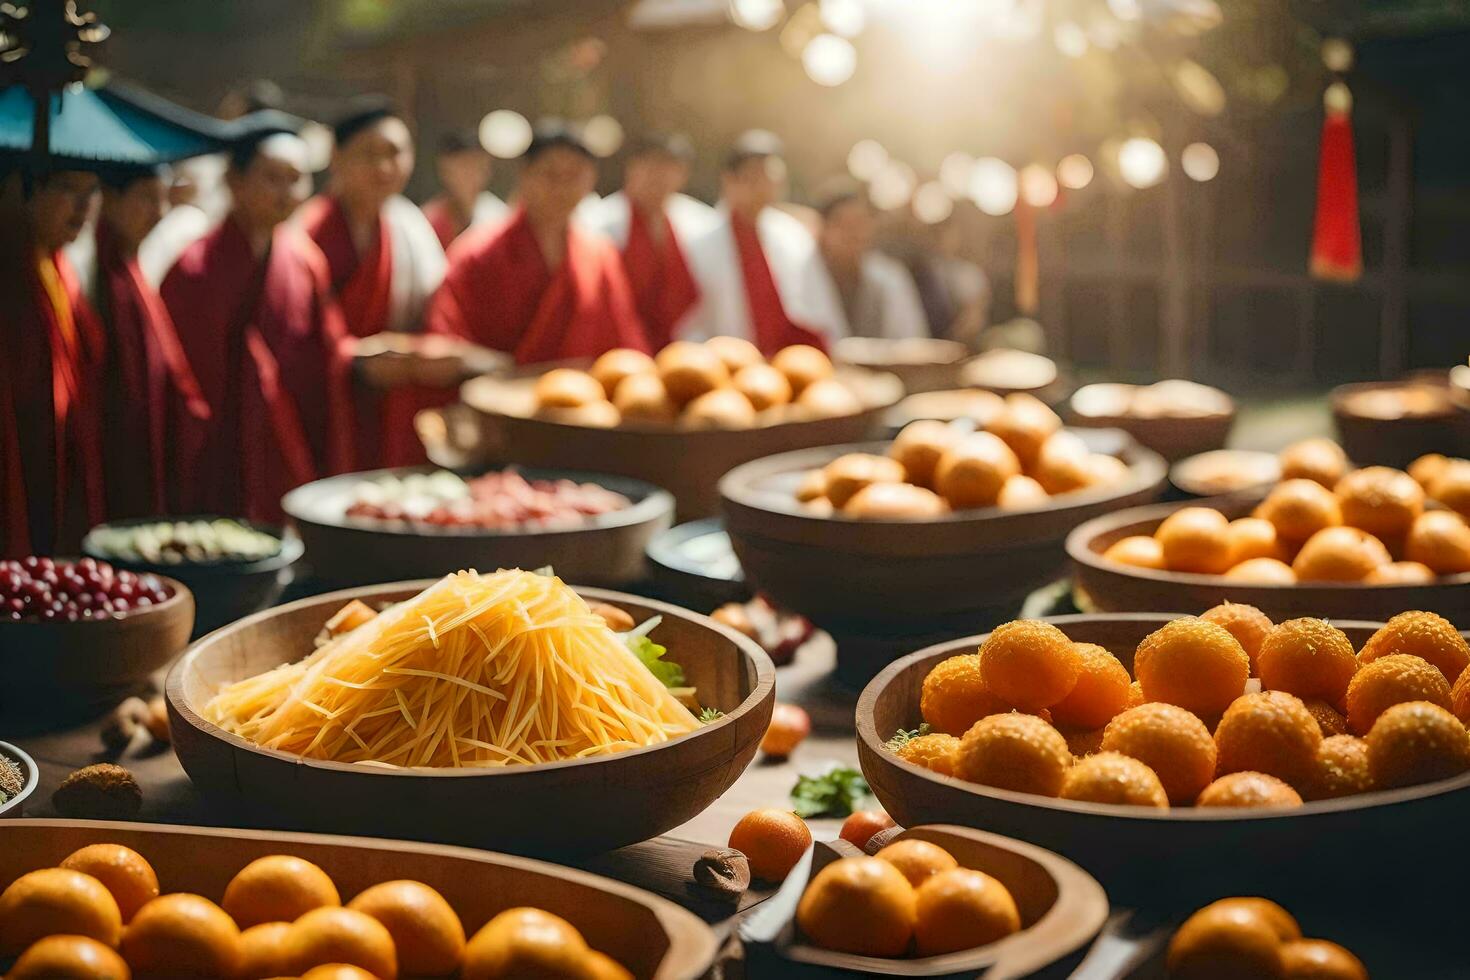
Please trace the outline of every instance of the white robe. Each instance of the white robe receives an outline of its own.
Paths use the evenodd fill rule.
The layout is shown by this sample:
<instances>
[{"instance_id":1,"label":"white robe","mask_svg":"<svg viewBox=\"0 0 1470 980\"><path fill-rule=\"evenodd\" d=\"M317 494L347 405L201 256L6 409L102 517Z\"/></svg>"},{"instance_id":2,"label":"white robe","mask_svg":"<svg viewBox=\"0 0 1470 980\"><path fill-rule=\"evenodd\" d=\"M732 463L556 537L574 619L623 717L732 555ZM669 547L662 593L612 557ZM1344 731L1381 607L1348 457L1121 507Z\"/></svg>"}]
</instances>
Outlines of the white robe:
<instances>
[{"instance_id":1,"label":"white robe","mask_svg":"<svg viewBox=\"0 0 1470 980\"><path fill-rule=\"evenodd\" d=\"M820 288L825 294L821 302L824 308L834 307L840 319L841 336L851 336L896 339L929 336L928 325L916 285L907 269L898 261L871 248L861 259L861 279L855 317L850 317L842 301L839 289L825 261L820 262Z\"/></svg>"},{"instance_id":2,"label":"white robe","mask_svg":"<svg viewBox=\"0 0 1470 980\"><path fill-rule=\"evenodd\" d=\"M482 191L476 198L472 211L469 227L474 227L502 220L509 214L511 209L501 198L489 191Z\"/></svg>"},{"instance_id":3,"label":"white robe","mask_svg":"<svg viewBox=\"0 0 1470 980\"><path fill-rule=\"evenodd\" d=\"M420 331L423 312L428 301L443 280L447 267L444 251L433 228L418 206L402 196L395 196L386 203L383 213L390 230L392 257L388 330L397 332Z\"/></svg>"},{"instance_id":4,"label":"white robe","mask_svg":"<svg viewBox=\"0 0 1470 980\"><path fill-rule=\"evenodd\" d=\"M822 281L825 277L815 239L799 219L775 208L766 208L757 219L757 235L786 315L794 322L834 340L845 335L845 317L834 293L823 288ZM717 208L714 226L687 242L686 255L692 273L701 291L701 300L675 331L680 339L703 340L720 334L755 340L744 281L728 207L722 202Z\"/></svg>"},{"instance_id":5,"label":"white robe","mask_svg":"<svg viewBox=\"0 0 1470 980\"><path fill-rule=\"evenodd\" d=\"M665 202L665 211L675 236L682 247L715 227L719 220L717 211L708 205L684 194L674 194ZM621 250L626 247L631 221L631 206L625 194L619 191L599 200L595 207L588 207L582 219L588 227L608 237Z\"/></svg>"}]
</instances>

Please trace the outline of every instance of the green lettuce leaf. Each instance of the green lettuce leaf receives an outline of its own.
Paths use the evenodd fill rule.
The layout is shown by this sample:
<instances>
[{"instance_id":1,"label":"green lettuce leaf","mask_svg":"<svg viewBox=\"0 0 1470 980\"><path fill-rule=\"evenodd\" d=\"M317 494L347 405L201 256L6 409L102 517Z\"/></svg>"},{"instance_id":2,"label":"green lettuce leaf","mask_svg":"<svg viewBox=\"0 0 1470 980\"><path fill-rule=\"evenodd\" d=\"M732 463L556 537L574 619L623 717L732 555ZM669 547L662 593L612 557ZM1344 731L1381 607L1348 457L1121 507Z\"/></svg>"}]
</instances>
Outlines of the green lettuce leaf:
<instances>
[{"instance_id":1,"label":"green lettuce leaf","mask_svg":"<svg viewBox=\"0 0 1470 980\"><path fill-rule=\"evenodd\" d=\"M669 688L679 688L687 686L683 668L675 662L662 660L668 649L654 642L646 636L629 637L627 643L629 648L659 681Z\"/></svg>"}]
</instances>

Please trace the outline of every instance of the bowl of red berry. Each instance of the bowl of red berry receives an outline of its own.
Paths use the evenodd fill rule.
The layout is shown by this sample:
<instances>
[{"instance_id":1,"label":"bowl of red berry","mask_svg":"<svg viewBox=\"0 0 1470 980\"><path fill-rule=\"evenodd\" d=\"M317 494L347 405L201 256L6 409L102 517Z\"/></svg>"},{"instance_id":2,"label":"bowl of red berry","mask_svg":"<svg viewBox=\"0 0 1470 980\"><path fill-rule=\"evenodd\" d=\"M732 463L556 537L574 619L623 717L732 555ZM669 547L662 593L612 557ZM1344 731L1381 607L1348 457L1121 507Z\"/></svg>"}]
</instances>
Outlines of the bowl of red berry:
<instances>
[{"instance_id":1,"label":"bowl of red berry","mask_svg":"<svg viewBox=\"0 0 1470 980\"><path fill-rule=\"evenodd\" d=\"M150 674L169 663L187 644L194 620L194 599L187 587L167 576L116 569L111 564L90 558L74 560L34 556L0 562L0 713L47 713L55 705L94 707L113 703L147 682Z\"/></svg>"}]
</instances>

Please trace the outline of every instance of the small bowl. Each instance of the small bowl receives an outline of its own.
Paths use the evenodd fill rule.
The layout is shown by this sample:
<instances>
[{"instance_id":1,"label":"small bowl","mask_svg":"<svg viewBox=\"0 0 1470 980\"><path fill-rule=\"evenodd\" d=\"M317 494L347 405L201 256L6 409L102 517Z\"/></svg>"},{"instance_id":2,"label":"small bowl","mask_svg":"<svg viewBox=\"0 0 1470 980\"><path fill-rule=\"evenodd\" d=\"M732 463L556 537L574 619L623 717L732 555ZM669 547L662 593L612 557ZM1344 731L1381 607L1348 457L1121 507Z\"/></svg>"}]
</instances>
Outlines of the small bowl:
<instances>
[{"instance_id":1,"label":"small bowl","mask_svg":"<svg viewBox=\"0 0 1470 980\"><path fill-rule=\"evenodd\" d=\"M684 669L706 703L727 712L723 718L661 744L587 759L486 769L419 768L390 769L304 758L260 746L206 721L199 712L220 686L302 658L313 651L313 639L333 613L355 598L370 604L410 598L432 584L431 580L373 586L304 599L250 616L195 643L168 674L166 693L174 751L199 792L225 812L247 813L266 825L465 844L518 852L560 855L595 853L658 836L698 815L728 789L752 761L773 711L775 673L770 658L754 641L704 617L674 606L615 592L577 588L584 598L625 608L638 620L663 616L652 635Z\"/></svg>"},{"instance_id":2,"label":"small bowl","mask_svg":"<svg viewBox=\"0 0 1470 980\"><path fill-rule=\"evenodd\" d=\"M727 603L747 601L751 595L723 522L720 518L710 518L677 525L654 536L648 544L647 555L652 583L658 596L687 607L697 609L715 609Z\"/></svg>"},{"instance_id":3,"label":"small bowl","mask_svg":"<svg viewBox=\"0 0 1470 980\"><path fill-rule=\"evenodd\" d=\"M1170 482L1181 492L1198 497L1212 497L1265 487L1279 482L1281 475L1281 466L1276 454L1249 450L1218 449L1191 456L1174 463L1170 468Z\"/></svg>"},{"instance_id":4,"label":"small bowl","mask_svg":"<svg viewBox=\"0 0 1470 980\"><path fill-rule=\"evenodd\" d=\"M573 471L520 469L526 480L569 479L579 483L595 483L627 497L632 505L567 527L490 530L475 528L422 529L353 520L344 514L359 483L381 477L433 471L433 466L377 470L329 477L294 489L283 498L282 505L300 535L314 579L337 586L358 585L388 580L433 576L447 569L476 568L483 569L552 566L562 579L602 586L623 586L643 579L645 572L644 550L655 534L671 525L674 506L672 495L643 481Z\"/></svg>"},{"instance_id":5,"label":"small bowl","mask_svg":"<svg viewBox=\"0 0 1470 980\"><path fill-rule=\"evenodd\" d=\"M172 577L187 585L193 593L197 609L192 636L197 637L275 603L293 579L293 567L301 557L304 549L300 539L277 528L237 518L229 518L242 525L272 536L281 542L277 554L250 561L223 560L192 563L160 564L116 558L97 549L92 543L92 532L84 539L82 547L84 554L123 569ZM92 530L113 529L158 523L161 519L182 522L217 520L221 515L188 515L168 518L148 518L110 522Z\"/></svg>"},{"instance_id":6,"label":"small bowl","mask_svg":"<svg viewBox=\"0 0 1470 980\"><path fill-rule=\"evenodd\" d=\"M1067 398L1071 385L1052 359L1037 354L1013 349L998 348L981 353L966 363L960 375L960 386L979 389L1002 395L1017 393L1031 394L1049 405L1055 405Z\"/></svg>"},{"instance_id":7,"label":"small bowl","mask_svg":"<svg viewBox=\"0 0 1470 980\"><path fill-rule=\"evenodd\" d=\"M121 616L65 622L51 621L0 622L0 715L29 716L54 728L68 720L73 711L111 706L138 688L147 685L153 672L168 664L187 644L194 623L195 601L188 586L163 574L158 576L173 593L165 601Z\"/></svg>"},{"instance_id":8,"label":"small bowl","mask_svg":"<svg viewBox=\"0 0 1470 980\"><path fill-rule=\"evenodd\" d=\"M1117 428L1126 431L1142 444L1172 462L1225 447L1238 410L1232 400L1228 410L1186 415L1143 416L1126 412L1095 411L1085 414L1076 408L1079 399L1088 400L1088 394L1107 388L1133 389L1137 386L1119 385L1090 385L1074 393L1064 416L1071 426Z\"/></svg>"},{"instance_id":9,"label":"small bowl","mask_svg":"<svg viewBox=\"0 0 1470 980\"><path fill-rule=\"evenodd\" d=\"M1374 382L1343 385L1331 391L1330 402L1340 441L1349 458L1361 465L1383 465L1402 469L1421 455L1434 452L1457 457L1470 451L1470 418L1458 409L1454 401L1454 386L1442 379L1437 382L1423 381ZM1431 411L1395 417L1361 414L1362 401L1389 392L1407 388L1423 388L1433 392L1437 405Z\"/></svg>"},{"instance_id":10,"label":"small bowl","mask_svg":"<svg viewBox=\"0 0 1470 980\"><path fill-rule=\"evenodd\" d=\"M969 349L963 344L951 340L923 337L896 338L846 337L834 343L833 358L836 362L892 374L899 378L908 394L953 388L959 385L964 366L970 356Z\"/></svg>"},{"instance_id":11,"label":"small bowl","mask_svg":"<svg viewBox=\"0 0 1470 980\"><path fill-rule=\"evenodd\" d=\"M23 817L26 800L37 790L39 782L39 771L34 759L23 750L9 742L0 741L0 756L6 756L18 763L25 777L25 781L19 793L0 804L0 819L11 819Z\"/></svg>"}]
</instances>

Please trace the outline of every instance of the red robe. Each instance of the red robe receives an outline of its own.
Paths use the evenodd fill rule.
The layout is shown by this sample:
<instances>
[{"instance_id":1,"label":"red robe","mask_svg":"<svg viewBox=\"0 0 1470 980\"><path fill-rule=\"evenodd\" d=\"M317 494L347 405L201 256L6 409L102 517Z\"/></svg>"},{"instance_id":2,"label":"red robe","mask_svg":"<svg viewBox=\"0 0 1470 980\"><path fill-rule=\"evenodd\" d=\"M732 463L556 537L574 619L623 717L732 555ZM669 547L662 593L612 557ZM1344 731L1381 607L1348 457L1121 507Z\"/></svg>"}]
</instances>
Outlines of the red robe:
<instances>
[{"instance_id":1,"label":"red robe","mask_svg":"<svg viewBox=\"0 0 1470 980\"><path fill-rule=\"evenodd\" d=\"M622 259L638 311L647 330L648 338L656 350L673 340L674 329L699 300L700 291L691 273L674 229L667 216L659 216L664 226L661 241L656 241L641 208L628 201L629 221L627 239L622 251Z\"/></svg>"},{"instance_id":2,"label":"red robe","mask_svg":"<svg viewBox=\"0 0 1470 980\"><path fill-rule=\"evenodd\" d=\"M239 225L228 220L185 251L163 284L162 293L210 405L213 419L200 429L186 453L195 499L190 509L279 521L281 495L301 483L353 468L354 439L350 392L351 344L339 309L331 299L326 264L318 250L295 228L277 227L267 256L257 259Z\"/></svg>"},{"instance_id":3,"label":"red robe","mask_svg":"<svg viewBox=\"0 0 1470 980\"><path fill-rule=\"evenodd\" d=\"M172 320L156 290L145 280L135 256L124 256L106 222L99 221L96 232L97 311L106 331L108 352L104 382L103 452L108 519L140 517L171 512L179 489L193 477L179 467L185 430L206 423L210 414Z\"/></svg>"},{"instance_id":4,"label":"red robe","mask_svg":"<svg viewBox=\"0 0 1470 980\"><path fill-rule=\"evenodd\" d=\"M516 209L506 223L472 230L456 243L450 254L450 268L425 317L428 331L462 338L483 346L512 354L519 365L594 356L620 346L645 351L651 349L617 254L610 243L569 226L564 261L554 270L548 267L523 209Z\"/></svg>"},{"instance_id":5,"label":"red robe","mask_svg":"<svg viewBox=\"0 0 1470 980\"><path fill-rule=\"evenodd\" d=\"M448 198L441 195L424 203L421 209L432 227L441 244L447 251L452 242L468 227L468 223L462 223Z\"/></svg>"},{"instance_id":6,"label":"red robe","mask_svg":"<svg viewBox=\"0 0 1470 980\"><path fill-rule=\"evenodd\" d=\"M805 344L826 351L828 342L822 333L797 324L787 314L759 239L755 225L732 213L730 220L747 299L753 335L750 339L767 358L786 346Z\"/></svg>"},{"instance_id":7,"label":"red robe","mask_svg":"<svg viewBox=\"0 0 1470 980\"><path fill-rule=\"evenodd\" d=\"M6 344L0 364L0 554L14 558L33 553L75 552L85 531L105 519L105 492L101 450L102 380L107 351L105 334L64 255L41 253L25 241L14 241L5 249L0 271L6 303L0 317Z\"/></svg>"}]
</instances>

